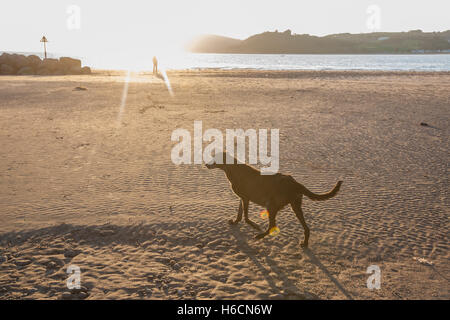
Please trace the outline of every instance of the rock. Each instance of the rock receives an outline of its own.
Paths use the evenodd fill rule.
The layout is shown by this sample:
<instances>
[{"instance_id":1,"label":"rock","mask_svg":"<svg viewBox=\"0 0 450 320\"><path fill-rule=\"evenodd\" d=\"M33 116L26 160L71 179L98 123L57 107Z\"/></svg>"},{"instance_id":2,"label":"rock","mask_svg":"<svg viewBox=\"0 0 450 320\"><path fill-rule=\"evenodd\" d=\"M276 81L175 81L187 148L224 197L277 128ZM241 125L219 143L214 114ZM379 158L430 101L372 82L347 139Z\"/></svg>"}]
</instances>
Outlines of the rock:
<instances>
[{"instance_id":1,"label":"rock","mask_svg":"<svg viewBox=\"0 0 450 320\"><path fill-rule=\"evenodd\" d=\"M28 59L23 55L13 54L12 57L12 63L11 65L17 70L18 70L29 65Z\"/></svg>"},{"instance_id":2,"label":"rock","mask_svg":"<svg viewBox=\"0 0 450 320\"><path fill-rule=\"evenodd\" d=\"M0 66L1 64L5 64L9 65L12 64L12 55L7 53L3 53L0 57Z\"/></svg>"},{"instance_id":3,"label":"rock","mask_svg":"<svg viewBox=\"0 0 450 320\"><path fill-rule=\"evenodd\" d=\"M69 300L73 299L73 295L69 292L63 292L61 296L61 299L65 300Z\"/></svg>"},{"instance_id":4,"label":"rock","mask_svg":"<svg viewBox=\"0 0 450 320\"><path fill-rule=\"evenodd\" d=\"M67 291L62 293L61 298L63 300L79 300L86 299L89 295L89 293L87 292L78 292L80 293L68 292Z\"/></svg>"},{"instance_id":5,"label":"rock","mask_svg":"<svg viewBox=\"0 0 450 320\"><path fill-rule=\"evenodd\" d=\"M34 55L27 56L16 54L3 53L0 57L0 74L5 75L12 75L17 73L19 75L29 75L33 74L42 75L59 75L74 74L78 75L85 74L91 74L91 69L88 67L81 68L81 60L67 57L61 57L59 60L50 58L41 60L38 56Z\"/></svg>"},{"instance_id":6,"label":"rock","mask_svg":"<svg viewBox=\"0 0 450 320\"><path fill-rule=\"evenodd\" d=\"M75 66L77 67L72 67L68 70L68 74L66 70L66 74L78 75L82 74L82 70L81 67L79 67Z\"/></svg>"},{"instance_id":7,"label":"rock","mask_svg":"<svg viewBox=\"0 0 450 320\"><path fill-rule=\"evenodd\" d=\"M1 65L0 66L0 74L3 75L11 75L15 73L15 72L14 68L7 64L3 64Z\"/></svg>"},{"instance_id":8,"label":"rock","mask_svg":"<svg viewBox=\"0 0 450 320\"><path fill-rule=\"evenodd\" d=\"M84 286L80 286L80 288L75 288L70 290L71 293L73 294L88 293L88 289Z\"/></svg>"},{"instance_id":9,"label":"rock","mask_svg":"<svg viewBox=\"0 0 450 320\"><path fill-rule=\"evenodd\" d=\"M7 261L7 258L4 256L0 256L0 264Z\"/></svg>"},{"instance_id":10,"label":"rock","mask_svg":"<svg viewBox=\"0 0 450 320\"><path fill-rule=\"evenodd\" d=\"M48 69L43 67L39 67L36 73L38 75L50 75L51 73Z\"/></svg>"},{"instance_id":11,"label":"rock","mask_svg":"<svg viewBox=\"0 0 450 320\"><path fill-rule=\"evenodd\" d=\"M81 69L81 60L75 59L68 57L61 57L59 60L60 64L65 68L63 69L69 70L73 68Z\"/></svg>"},{"instance_id":12,"label":"rock","mask_svg":"<svg viewBox=\"0 0 450 320\"><path fill-rule=\"evenodd\" d=\"M434 264L433 262L425 259L426 258L413 257L413 259L424 265L433 266Z\"/></svg>"},{"instance_id":13,"label":"rock","mask_svg":"<svg viewBox=\"0 0 450 320\"><path fill-rule=\"evenodd\" d=\"M91 68L86 66L81 69L81 73L84 75L88 75L92 74Z\"/></svg>"},{"instance_id":14,"label":"rock","mask_svg":"<svg viewBox=\"0 0 450 320\"><path fill-rule=\"evenodd\" d=\"M172 264L172 268L175 270L180 270L181 268L181 266L177 263L176 262L173 266Z\"/></svg>"},{"instance_id":15,"label":"rock","mask_svg":"<svg viewBox=\"0 0 450 320\"><path fill-rule=\"evenodd\" d=\"M77 299L86 299L89 295L89 293L87 292L81 292L77 295Z\"/></svg>"},{"instance_id":16,"label":"rock","mask_svg":"<svg viewBox=\"0 0 450 320\"><path fill-rule=\"evenodd\" d=\"M28 65L34 69L35 71L39 65L40 65L42 61L38 56L34 55L31 55L26 57L28 61Z\"/></svg>"},{"instance_id":17,"label":"rock","mask_svg":"<svg viewBox=\"0 0 450 320\"><path fill-rule=\"evenodd\" d=\"M66 71L60 68L58 68L58 69L51 72L52 75L64 75L68 73L64 72Z\"/></svg>"},{"instance_id":18,"label":"rock","mask_svg":"<svg viewBox=\"0 0 450 320\"><path fill-rule=\"evenodd\" d=\"M48 262L47 262L45 266L46 266L47 270L53 270L58 268L58 264L54 261L50 261Z\"/></svg>"},{"instance_id":19,"label":"rock","mask_svg":"<svg viewBox=\"0 0 450 320\"><path fill-rule=\"evenodd\" d=\"M41 65L40 63L39 68L43 68L48 70L52 72L56 71L62 65L60 65L58 60L56 59L47 58L47 59L42 60Z\"/></svg>"},{"instance_id":20,"label":"rock","mask_svg":"<svg viewBox=\"0 0 450 320\"><path fill-rule=\"evenodd\" d=\"M26 66L24 67L22 67L17 73L17 75L33 75L34 73L33 69L31 68L33 67Z\"/></svg>"}]
</instances>

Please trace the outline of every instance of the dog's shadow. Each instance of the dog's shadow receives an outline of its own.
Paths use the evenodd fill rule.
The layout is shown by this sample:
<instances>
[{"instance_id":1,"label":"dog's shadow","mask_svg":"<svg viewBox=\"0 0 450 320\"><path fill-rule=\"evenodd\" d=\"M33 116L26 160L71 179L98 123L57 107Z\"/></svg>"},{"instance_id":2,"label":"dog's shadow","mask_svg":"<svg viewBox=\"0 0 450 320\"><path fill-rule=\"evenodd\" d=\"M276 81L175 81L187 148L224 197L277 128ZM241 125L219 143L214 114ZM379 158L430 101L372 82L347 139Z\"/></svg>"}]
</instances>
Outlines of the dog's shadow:
<instances>
[{"instance_id":1,"label":"dog's shadow","mask_svg":"<svg viewBox=\"0 0 450 320\"><path fill-rule=\"evenodd\" d=\"M235 238L238 250L247 255L255 266L256 266L263 275L268 284L274 292L278 292L282 293L282 299L321 299L316 295L307 291L301 293L295 284L287 275L281 266L274 260L268 256L265 256L265 263L255 255L255 250L247 244L247 239L239 228L232 226L230 234ZM344 294L347 299L353 299L351 295L328 270L315 255L310 249L301 249L300 246L298 250L303 250L310 262L316 266L328 277L331 282L335 284L338 290ZM282 283L282 289L275 283L279 281ZM271 271L279 276L275 278L271 275ZM293 291L292 288L296 288Z\"/></svg>"},{"instance_id":2,"label":"dog's shadow","mask_svg":"<svg viewBox=\"0 0 450 320\"><path fill-rule=\"evenodd\" d=\"M310 249L305 249L304 251L305 253L308 257L311 263L312 263L318 267L329 279L332 283L334 283L339 290L340 291L345 295L347 299L354 299L351 295L342 285L328 270L314 254Z\"/></svg>"}]
</instances>

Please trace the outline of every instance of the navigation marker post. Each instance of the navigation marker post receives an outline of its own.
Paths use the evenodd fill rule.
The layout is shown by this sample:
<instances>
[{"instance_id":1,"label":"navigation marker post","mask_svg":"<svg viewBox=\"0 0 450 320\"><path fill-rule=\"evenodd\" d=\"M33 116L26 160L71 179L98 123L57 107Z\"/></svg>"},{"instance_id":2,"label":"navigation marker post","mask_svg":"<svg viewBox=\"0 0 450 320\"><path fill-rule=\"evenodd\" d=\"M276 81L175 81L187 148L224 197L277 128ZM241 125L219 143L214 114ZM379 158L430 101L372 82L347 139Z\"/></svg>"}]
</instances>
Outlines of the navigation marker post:
<instances>
[{"instance_id":1,"label":"navigation marker post","mask_svg":"<svg viewBox=\"0 0 450 320\"><path fill-rule=\"evenodd\" d=\"M47 58L46 44L48 41L47 39L44 35L40 41L41 42L45 43L44 44L44 56L46 60Z\"/></svg>"}]
</instances>

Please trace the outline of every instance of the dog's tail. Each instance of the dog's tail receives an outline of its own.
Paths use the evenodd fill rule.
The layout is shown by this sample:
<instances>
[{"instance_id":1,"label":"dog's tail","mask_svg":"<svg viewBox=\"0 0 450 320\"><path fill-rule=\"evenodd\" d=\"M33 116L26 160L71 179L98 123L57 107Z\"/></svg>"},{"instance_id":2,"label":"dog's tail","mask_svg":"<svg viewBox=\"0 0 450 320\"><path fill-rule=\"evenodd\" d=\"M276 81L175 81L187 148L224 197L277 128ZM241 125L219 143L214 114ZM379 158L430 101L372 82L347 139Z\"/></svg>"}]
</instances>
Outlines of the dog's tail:
<instances>
[{"instance_id":1,"label":"dog's tail","mask_svg":"<svg viewBox=\"0 0 450 320\"><path fill-rule=\"evenodd\" d=\"M335 196L338 192L340 188L343 181L338 181L335 187L330 191L326 193L322 194L316 194L307 189L306 187L299 183L300 187L300 191L309 198L314 201L320 201L329 199Z\"/></svg>"}]
</instances>

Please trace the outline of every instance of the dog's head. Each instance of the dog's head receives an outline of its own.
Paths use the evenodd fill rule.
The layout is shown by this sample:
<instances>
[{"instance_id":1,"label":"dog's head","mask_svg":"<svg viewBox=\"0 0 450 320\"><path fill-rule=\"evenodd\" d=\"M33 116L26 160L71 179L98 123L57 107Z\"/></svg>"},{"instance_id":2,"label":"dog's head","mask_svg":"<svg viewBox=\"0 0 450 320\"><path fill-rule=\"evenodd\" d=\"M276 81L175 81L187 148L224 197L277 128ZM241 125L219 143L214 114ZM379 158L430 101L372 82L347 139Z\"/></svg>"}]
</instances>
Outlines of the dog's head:
<instances>
[{"instance_id":1,"label":"dog's head","mask_svg":"<svg viewBox=\"0 0 450 320\"><path fill-rule=\"evenodd\" d=\"M236 164L237 160L226 152L221 152L217 154L216 154L212 160L204 165L209 169L214 169L216 168L223 169L228 165Z\"/></svg>"}]
</instances>

